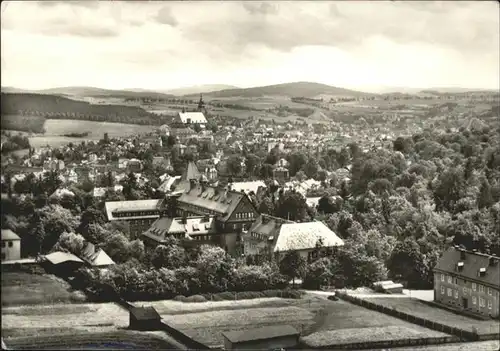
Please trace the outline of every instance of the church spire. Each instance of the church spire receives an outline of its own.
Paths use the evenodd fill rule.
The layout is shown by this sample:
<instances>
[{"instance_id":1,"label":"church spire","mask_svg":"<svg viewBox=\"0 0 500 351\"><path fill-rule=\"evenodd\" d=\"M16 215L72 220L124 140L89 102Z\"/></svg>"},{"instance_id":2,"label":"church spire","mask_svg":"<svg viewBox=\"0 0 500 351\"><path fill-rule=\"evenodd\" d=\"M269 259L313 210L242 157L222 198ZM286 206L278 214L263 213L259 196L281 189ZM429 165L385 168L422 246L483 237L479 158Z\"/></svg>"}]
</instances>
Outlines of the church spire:
<instances>
[{"instance_id":1,"label":"church spire","mask_svg":"<svg viewBox=\"0 0 500 351\"><path fill-rule=\"evenodd\" d=\"M200 111L204 108L205 104L202 97L202 95L200 92L200 99L198 105L198 110Z\"/></svg>"}]
</instances>

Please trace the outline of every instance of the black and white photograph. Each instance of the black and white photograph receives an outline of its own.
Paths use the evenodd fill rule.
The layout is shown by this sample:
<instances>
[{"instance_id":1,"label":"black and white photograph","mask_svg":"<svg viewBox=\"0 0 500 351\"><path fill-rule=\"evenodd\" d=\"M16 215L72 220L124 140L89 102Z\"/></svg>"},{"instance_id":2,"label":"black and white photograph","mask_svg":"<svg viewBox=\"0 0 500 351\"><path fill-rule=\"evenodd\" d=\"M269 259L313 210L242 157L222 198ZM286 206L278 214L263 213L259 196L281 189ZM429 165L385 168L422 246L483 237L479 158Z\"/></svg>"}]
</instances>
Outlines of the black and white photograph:
<instances>
[{"instance_id":1,"label":"black and white photograph","mask_svg":"<svg viewBox=\"0 0 500 351\"><path fill-rule=\"evenodd\" d=\"M4 0L1 9L1 350L357 350L498 351L500 347L500 2L494 1L295 1Z\"/></svg>"}]
</instances>

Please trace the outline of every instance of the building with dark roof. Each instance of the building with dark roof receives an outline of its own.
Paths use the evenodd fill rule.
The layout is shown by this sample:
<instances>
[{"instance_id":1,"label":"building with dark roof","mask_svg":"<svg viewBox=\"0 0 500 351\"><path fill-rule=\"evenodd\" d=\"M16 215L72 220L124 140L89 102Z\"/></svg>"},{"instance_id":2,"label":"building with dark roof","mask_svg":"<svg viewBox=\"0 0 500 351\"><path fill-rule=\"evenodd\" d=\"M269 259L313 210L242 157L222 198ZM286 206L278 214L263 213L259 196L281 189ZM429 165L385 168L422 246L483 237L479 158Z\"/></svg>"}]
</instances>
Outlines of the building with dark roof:
<instances>
[{"instance_id":1,"label":"building with dark roof","mask_svg":"<svg viewBox=\"0 0 500 351\"><path fill-rule=\"evenodd\" d=\"M500 258L495 256L474 252L464 250L457 247L452 247L445 251L434 268L434 301L450 306L454 308L478 314L497 318L499 314L500 284Z\"/></svg>"},{"instance_id":2,"label":"building with dark roof","mask_svg":"<svg viewBox=\"0 0 500 351\"><path fill-rule=\"evenodd\" d=\"M209 186L204 183L200 183L195 180L191 180L189 187L176 201L176 211L178 216L182 217L205 216L213 216L215 219L215 227L221 241L221 245L229 252L235 254L241 253L241 233L249 228L259 214L255 206L244 192L238 192L233 190L229 187L215 186Z\"/></svg>"},{"instance_id":3,"label":"building with dark roof","mask_svg":"<svg viewBox=\"0 0 500 351\"><path fill-rule=\"evenodd\" d=\"M130 227L130 232L133 237L137 237L150 227L153 222L160 217L161 204L162 200L156 199L149 199L147 200L117 201L105 202L105 208L108 221L125 221L129 223Z\"/></svg>"},{"instance_id":4,"label":"building with dark roof","mask_svg":"<svg viewBox=\"0 0 500 351\"><path fill-rule=\"evenodd\" d=\"M270 326L248 330L232 331L222 333L224 340L224 350L272 350L286 348L295 348L299 343L300 334L294 327L287 325Z\"/></svg>"},{"instance_id":5,"label":"building with dark roof","mask_svg":"<svg viewBox=\"0 0 500 351\"><path fill-rule=\"evenodd\" d=\"M158 330L161 325L161 317L156 310L151 306L146 307L131 307L129 314L129 328L131 329L144 331L151 330Z\"/></svg>"},{"instance_id":6,"label":"building with dark roof","mask_svg":"<svg viewBox=\"0 0 500 351\"><path fill-rule=\"evenodd\" d=\"M18 260L21 258L21 240L19 236L9 229L1 229L1 261L5 261Z\"/></svg>"}]
</instances>

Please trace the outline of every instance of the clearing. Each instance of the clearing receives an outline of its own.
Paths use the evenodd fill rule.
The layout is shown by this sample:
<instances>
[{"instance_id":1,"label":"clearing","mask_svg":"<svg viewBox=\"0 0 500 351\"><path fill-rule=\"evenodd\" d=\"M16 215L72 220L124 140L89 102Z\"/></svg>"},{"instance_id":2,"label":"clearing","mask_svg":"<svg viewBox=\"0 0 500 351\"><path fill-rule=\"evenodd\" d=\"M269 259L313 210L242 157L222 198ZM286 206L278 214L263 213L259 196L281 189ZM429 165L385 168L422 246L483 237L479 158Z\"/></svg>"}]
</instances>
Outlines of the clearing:
<instances>
[{"instance_id":1,"label":"clearing","mask_svg":"<svg viewBox=\"0 0 500 351\"><path fill-rule=\"evenodd\" d=\"M2 272L1 279L1 297L2 307L20 305L30 305L56 303L63 303L82 302L86 300L85 295L78 291L71 291L71 287L63 280L53 275L45 274L33 274L25 272Z\"/></svg>"},{"instance_id":2,"label":"clearing","mask_svg":"<svg viewBox=\"0 0 500 351\"><path fill-rule=\"evenodd\" d=\"M495 333L499 333L500 327L500 322L493 320L480 321L462 315L456 314L440 308L430 306L417 299L403 298L386 298L378 297L374 298L368 297L361 297L365 300L382 306L389 307L402 312L446 325L451 327L458 328L469 331L476 329L479 335L483 335Z\"/></svg>"},{"instance_id":3,"label":"clearing","mask_svg":"<svg viewBox=\"0 0 500 351\"><path fill-rule=\"evenodd\" d=\"M397 327L402 328L406 331L401 337L418 334L422 337L445 336L447 334L440 333L373 311L342 301L333 302L317 296L308 296L302 299L295 300L289 299L259 299L246 301L226 302L222 305L218 302L212 302L193 304L185 304L186 308L182 309L180 305L172 305L168 306L162 305L155 306L166 322L179 329L199 341L210 346L219 346L223 344L222 332L247 329L279 324L290 324L305 335L330 330L362 328L374 329L371 334L385 327L393 328ZM349 336L353 341L358 341L355 333L349 332ZM187 305L200 306L193 309Z\"/></svg>"}]
</instances>

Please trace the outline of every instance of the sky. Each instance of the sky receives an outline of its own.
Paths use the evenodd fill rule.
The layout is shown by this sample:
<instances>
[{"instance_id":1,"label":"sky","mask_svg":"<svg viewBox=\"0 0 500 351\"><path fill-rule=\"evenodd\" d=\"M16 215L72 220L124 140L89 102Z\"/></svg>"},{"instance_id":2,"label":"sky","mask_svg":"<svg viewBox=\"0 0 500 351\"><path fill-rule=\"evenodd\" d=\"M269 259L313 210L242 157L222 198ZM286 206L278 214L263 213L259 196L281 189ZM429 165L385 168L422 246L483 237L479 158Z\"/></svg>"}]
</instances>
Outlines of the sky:
<instances>
[{"instance_id":1,"label":"sky","mask_svg":"<svg viewBox=\"0 0 500 351\"><path fill-rule=\"evenodd\" d=\"M207 84L224 84L247 87L303 81L317 82L334 86L375 92L383 87L433 88L438 87L455 87L481 89L500 89L500 50L499 5L497 1L449 1L319 2L194 1L170 2L140 1L90 1L1 1L1 85L24 89L40 89L68 86L88 86L112 89L138 88L162 91L175 88Z\"/></svg>"}]
</instances>

